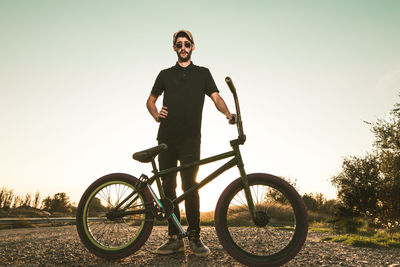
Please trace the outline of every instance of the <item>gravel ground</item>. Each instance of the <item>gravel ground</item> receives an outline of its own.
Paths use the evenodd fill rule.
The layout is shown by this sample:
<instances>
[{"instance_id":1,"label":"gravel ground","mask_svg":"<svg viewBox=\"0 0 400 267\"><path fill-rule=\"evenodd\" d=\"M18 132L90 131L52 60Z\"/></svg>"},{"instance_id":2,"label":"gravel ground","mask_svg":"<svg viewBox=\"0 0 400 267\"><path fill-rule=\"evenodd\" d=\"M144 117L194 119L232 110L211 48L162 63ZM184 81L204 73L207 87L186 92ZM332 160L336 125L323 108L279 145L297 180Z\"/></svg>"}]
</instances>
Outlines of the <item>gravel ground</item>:
<instances>
[{"instance_id":1,"label":"gravel ground","mask_svg":"<svg viewBox=\"0 0 400 267\"><path fill-rule=\"evenodd\" d=\"M63 226L59 227L53 227L26 229L0 230L0 266L242 266L227 254L219 243L213 227L202 227L202 239L210 248L212 252L208 257L198 257L192 254L188 250L184 253L171 256L160 256L152 253L166 237L166 227L154 227L151 236L142 249L131 256L121 260L109 261L94 256L81 244L75 226ZM362 248L350 247L339 243L319 241L326 234L320 233L309 233L305 246L297 256L284 266L400 266L400 248L384 249Z\"/></svg>"}]
</instances>

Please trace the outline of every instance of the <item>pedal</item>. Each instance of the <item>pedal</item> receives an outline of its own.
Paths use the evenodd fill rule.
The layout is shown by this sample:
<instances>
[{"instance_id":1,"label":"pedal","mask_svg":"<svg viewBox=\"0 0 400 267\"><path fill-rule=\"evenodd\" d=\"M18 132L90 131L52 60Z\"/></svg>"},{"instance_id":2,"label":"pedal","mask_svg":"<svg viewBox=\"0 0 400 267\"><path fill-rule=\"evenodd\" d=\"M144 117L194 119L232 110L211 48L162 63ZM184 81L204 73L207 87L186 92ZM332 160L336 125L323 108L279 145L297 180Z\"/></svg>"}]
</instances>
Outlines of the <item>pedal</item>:
<instances>
[{"instance_id":1,"label":"pedal","mask_svg":"<svg viewBox=\"0 0 400 267\"><path fill-rule=\"evenodd\" d=\"M135 185L135 186L139 191L142 187L142 186L146 184L149 179L148 176L147 176L144 174L142 174L138 179Z\"/></svg>"}]
</instances>

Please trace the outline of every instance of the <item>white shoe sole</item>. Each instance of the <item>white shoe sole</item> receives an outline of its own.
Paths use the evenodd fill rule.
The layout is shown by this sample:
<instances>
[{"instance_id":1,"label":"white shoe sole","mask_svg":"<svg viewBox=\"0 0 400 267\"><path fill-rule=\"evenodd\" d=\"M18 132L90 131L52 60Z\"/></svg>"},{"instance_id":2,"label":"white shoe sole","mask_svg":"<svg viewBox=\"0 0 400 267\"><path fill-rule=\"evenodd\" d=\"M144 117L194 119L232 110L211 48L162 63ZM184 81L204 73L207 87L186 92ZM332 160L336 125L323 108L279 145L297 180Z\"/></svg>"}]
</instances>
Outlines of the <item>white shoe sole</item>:
<instances>
[{"instance_id":1,"label":"white shoe sole","mask_svg":"<svg viewBox=\"0 0 400 267\"><path fill-rule=\"evenodd\" d=\"M200 253L202 254L198 253L194 253L195 255L201 257L205 257L209 255L210 253L211 252L207 252L205 253Z\"/></svg>"},{"instance_id":2,"label":"white shoe sole","mask_svg":"<svg viewBox=\"0 0 400 267\"><path fill-rule=\"evenodd\" d=\"M192 250L193 253L197 256L204 257L210 254L211 251L210 250L206 252L198 253L197 253Z\"/></svg>"},{"instance_id":3,"label":"white shoe sole","mask_svg":"<svg viewBox=\"0 0 400 267\"><path fill-rule=\"evenodd\" d=\"M177 250L172 250L166 251L160 250L156 250L156 254L163 255L167 255L174 254L180 252L184 252L184 247L182 247Z\"/></svg>"}]
</instances>

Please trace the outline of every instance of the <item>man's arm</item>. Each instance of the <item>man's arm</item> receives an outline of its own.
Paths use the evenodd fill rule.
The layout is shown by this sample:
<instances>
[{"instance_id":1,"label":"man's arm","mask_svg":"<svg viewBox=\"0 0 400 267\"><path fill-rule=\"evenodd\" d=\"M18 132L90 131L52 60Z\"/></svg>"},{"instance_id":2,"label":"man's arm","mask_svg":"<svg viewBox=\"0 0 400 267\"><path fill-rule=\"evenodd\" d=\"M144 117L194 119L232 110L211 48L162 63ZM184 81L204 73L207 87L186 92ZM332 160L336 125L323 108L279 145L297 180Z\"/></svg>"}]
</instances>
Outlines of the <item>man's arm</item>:
<instances>
[{"instance_id":1,"label":"man's arm","mask_svg":"<svg viewBox=\"0 0 400 267\"><path fill-rule=\"evenodd\" d=\"M151 94L150 95L146 103L147 108L149 112L155 120L156 122L160 122L161 118L165 118L168 114L167 107L163 106L159 113L156 106L156 102L158 98L158 96Z\"/></svg>"},{"instance_id":2,"label":"man's arm","mask_svg":"<svg viewBox=\"0 0 400 267\"><path fill-rule=\"evenodd\" d=\"M215 92L211 94L211 98L213 101L217 109L226 116L226 117L231 123L232 117L232 115L229 110L225 102L219 94L218 92Z\"/></svg>"}]
</instances>

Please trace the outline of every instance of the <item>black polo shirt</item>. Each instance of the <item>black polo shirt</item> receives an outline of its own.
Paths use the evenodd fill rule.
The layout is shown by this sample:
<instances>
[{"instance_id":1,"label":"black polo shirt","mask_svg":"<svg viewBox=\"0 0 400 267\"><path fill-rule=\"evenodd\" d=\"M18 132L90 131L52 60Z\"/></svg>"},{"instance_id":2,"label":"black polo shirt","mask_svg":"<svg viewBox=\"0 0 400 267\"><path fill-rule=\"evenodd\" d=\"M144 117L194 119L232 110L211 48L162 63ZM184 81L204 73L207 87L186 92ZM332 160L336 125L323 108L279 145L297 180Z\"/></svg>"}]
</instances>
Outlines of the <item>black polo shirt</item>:
<instances>
[{"instance_id":1,"label":"black polo shirt","mask_svg":"<svg viewBox=\"0 0 400 267\"><path fill-rule=\"evenodd\" d=\"M166 106L168 110L168 116L161 120L158 133L157 139L161 141L175 141L184 138L196 138L200 139L201 135L201 127L202 113L205 95L211 96L212 92L219 92L211 74L208 68L197 66L192 63L185 68L180 66L177 62L175 66L161 71L157 77L151 92L152 95L159 96L164 92L163 101L163 106Z\"/></svg>"}]
</instances>

